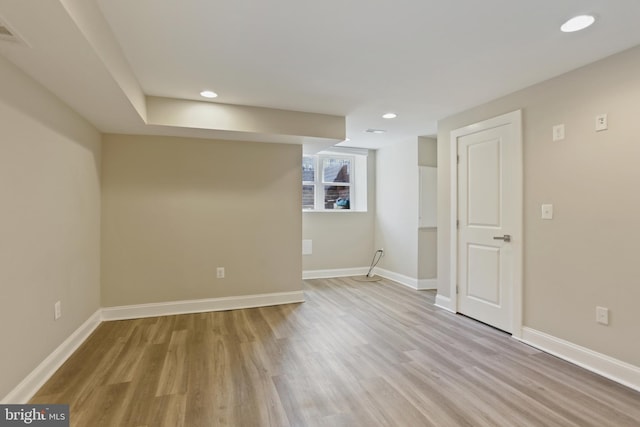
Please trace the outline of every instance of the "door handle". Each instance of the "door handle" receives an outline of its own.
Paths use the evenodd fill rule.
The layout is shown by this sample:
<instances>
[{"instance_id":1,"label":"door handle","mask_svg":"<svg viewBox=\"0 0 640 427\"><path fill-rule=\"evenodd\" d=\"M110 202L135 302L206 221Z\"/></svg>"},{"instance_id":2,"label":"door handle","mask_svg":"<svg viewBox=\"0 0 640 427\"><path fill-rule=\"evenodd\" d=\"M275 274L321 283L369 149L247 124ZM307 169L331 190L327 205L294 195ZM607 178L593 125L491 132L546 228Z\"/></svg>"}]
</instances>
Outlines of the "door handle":
<instances>
[{"instance_id":1,"label":"door handle","mask_svg":"<svg viewBox=\"0 0 640 427\"><path fill-rule=\"evenodd\" d=\"M494 236L493 239L496 240L502 240L506 242L510 242L511 240L511 236L507 234L503 236Z\"/></svg>"}]
</instances>

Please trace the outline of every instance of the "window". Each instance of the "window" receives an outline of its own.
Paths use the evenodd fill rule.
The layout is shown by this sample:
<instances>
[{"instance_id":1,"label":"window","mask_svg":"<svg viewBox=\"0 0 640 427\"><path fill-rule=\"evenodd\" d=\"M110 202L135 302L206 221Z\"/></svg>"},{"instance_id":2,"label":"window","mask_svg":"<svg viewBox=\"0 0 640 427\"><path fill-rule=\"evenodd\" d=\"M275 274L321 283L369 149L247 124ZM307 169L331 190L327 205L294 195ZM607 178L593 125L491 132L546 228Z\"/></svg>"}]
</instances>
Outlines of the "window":
<instances>
[{"instance_id":1,"label":"window","mask_svg":"<svg viewBox=\"0 0 640 427\"><path fill-rule=\"evenodd\" d=\"M315 155L304 155L302 161L302 209L310 211L357 210L366 211L366 155L351 155L329 152L325 152ZM361 195L358 189L361 185L365 194ZM362 168L364 173L355 174ZM364 177L364 180L358 178Z\"/></svg>"}]
</instances>

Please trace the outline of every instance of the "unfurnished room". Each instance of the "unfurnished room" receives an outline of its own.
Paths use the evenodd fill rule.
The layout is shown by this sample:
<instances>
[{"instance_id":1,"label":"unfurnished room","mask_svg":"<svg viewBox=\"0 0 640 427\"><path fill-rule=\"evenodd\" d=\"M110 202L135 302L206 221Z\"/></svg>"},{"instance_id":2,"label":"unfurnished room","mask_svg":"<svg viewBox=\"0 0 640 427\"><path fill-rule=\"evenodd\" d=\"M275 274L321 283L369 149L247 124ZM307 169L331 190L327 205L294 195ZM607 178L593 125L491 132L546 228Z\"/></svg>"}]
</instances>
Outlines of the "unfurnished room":
<instances>
[{"instance_id":1,"label":"unfurnished room","mask_svg":"<svg viewBox=\"0 0 640 427\"><path fill-rule=\"evenodd\" d=\"M154 427L453 426L640 426L640 223L640 26L640 2L589 0L322 1L188 0L0 0L0 426Z\"/></svg>"}]
</instances>

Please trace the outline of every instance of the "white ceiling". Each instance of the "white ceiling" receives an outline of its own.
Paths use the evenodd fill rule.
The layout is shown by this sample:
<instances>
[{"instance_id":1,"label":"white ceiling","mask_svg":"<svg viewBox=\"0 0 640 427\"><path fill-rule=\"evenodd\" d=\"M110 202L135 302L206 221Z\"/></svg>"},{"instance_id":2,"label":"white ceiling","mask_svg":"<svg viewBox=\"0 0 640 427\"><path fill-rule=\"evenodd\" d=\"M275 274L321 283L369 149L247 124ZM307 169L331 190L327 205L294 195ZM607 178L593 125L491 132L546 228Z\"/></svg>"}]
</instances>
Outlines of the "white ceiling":
<instances>
[{"instance_id":1,"label":"white ceiling","mask_svg":"<svg viewBox=\"0 0 640 427\"><path fill-rule=\"evenodd\" d=\"M145 124L136 114L130 91L119 77L130 73L144 95L199 100L199 91L211 88L220 95L214 102L346 116L348 146L376 148L420 135L436 134L436 120L571 70L640 43L640 0L439 0L319 0L257 0L78 0L36 1L0 0L0 17L29 42L30 50L0 46L0 52L50 89L105 132L164 133L168 130ZM558 28L568 17L585 13L594 14L598 19L592 27L580 33L562 34ZM123 58L119 68L105 65L119 54ZM367 128L387 129L383 136L364 133ZM387 121L380 116L390 110L399 116ZM91 15L85 4L98 2Z\"/></svg>"}]
</instances>

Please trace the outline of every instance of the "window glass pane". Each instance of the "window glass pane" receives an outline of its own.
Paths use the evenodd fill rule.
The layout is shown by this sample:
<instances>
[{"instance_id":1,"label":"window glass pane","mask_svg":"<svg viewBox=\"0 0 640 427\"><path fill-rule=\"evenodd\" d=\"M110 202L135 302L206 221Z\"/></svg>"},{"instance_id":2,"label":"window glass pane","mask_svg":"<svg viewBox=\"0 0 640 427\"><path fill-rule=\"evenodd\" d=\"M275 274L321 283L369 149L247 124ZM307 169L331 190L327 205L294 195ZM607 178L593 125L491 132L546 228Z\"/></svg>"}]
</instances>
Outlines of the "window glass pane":
<instances>
[{"instance_id":1,"label":"window glass pane","mask_svg":"<svg viewBox=\"0 0 640 427\"><path fill-rule=\"evenodd\" d=\"M337 182L350 183L351 161L347 159L336 159L332 158L328 159L323 159L323 182Z\"/></svg>"},{"instance_id":2,"label":"window glass pane","mask_svg":"<svg viewBox=\"0 0 640 427\"><path fill-rule=\"evenodd\" d=\"M332 186L324 185L324 209L350 209L350 186Z\"/></svg>"},{"instance_id":3,"label":"window glass pane","mask_svg":"<svg viewBox=\"0 0 640 427\"><path fill-rule=\"evenodd\" d=\"M315 200L315 192L314 185L303 185L302 200L303 209L314 209L315 207L314 198Z\"/></svg>"},{"instance_id":4,"label":"window glass pane","mask_svg":"<svg viewBox=\"0 0 640 427\"><path fill-rule=\"evenodd\" d=\"M315 181L315 167L314 158L309 156L303 156L302 169L302 180L311 182Z\"/></svg>"}]
</instances>

